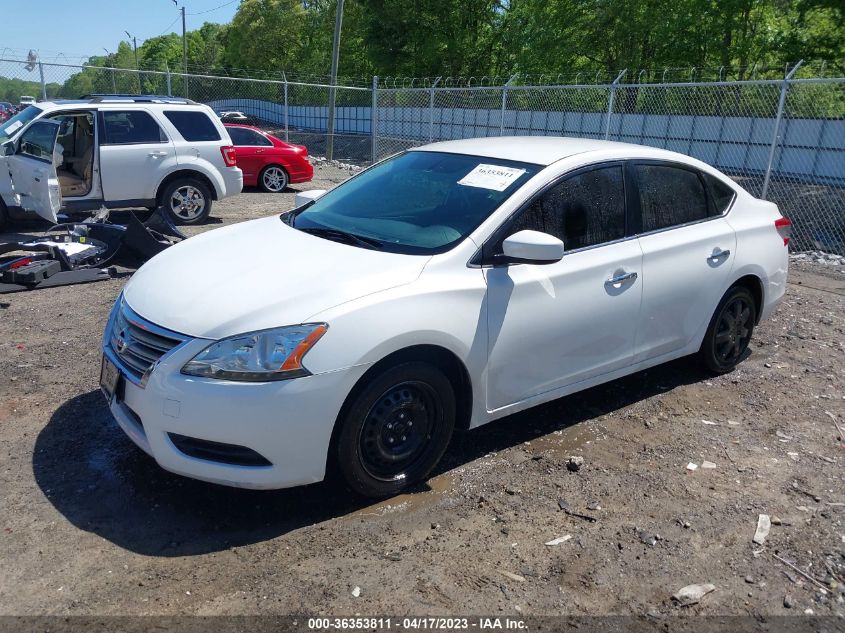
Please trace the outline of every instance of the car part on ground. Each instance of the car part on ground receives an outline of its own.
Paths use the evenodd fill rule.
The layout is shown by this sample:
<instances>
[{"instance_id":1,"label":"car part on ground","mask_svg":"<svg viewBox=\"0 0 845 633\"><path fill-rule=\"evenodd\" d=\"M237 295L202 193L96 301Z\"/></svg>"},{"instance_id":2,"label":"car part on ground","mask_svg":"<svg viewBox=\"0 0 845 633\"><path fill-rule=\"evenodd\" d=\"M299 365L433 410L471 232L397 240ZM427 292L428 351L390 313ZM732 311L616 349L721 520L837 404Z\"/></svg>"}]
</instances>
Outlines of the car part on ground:
<instances>
[{"instance_id":1,"label":"car part on ground","mask_svg":"<svg viewBox=\"0 0 845 633\"><path fill-rule=\"evenodd\" d=\"M60 224L51 227L45 236L17 242L0 243L0 294L97 281L108 279L116 272L111 264L136 267L184 237L178 230L157 212L143 223L132 214L125 226L108 222L108 211L84 222Z\"/></svg>"}]
</instances>

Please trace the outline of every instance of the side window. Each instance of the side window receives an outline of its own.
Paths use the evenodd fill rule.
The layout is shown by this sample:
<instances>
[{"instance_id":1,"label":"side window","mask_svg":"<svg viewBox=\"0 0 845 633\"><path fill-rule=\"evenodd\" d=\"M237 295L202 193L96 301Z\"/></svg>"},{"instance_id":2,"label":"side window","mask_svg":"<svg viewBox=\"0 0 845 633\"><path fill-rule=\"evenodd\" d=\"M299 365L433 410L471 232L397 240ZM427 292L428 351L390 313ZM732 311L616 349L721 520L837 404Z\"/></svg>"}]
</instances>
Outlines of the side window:
<instances>
[{"instance_id":1,"label":"side window","mask_svg":"<svg viewBox=\"0 0 845 633\"><path fill-rule=\"evenodd\" d=\"M231 127L227 129L234 145L239 146L272 146L272 143L262 135L253 130Z\"/></svg>"},{"instance_id":2,"label":"side window","mask_svg":"<svg viewBox=\"0 0 845 633\"><path fill-rule=\"evenodd\" d=\"M648 232L704 219L709 215L705 188L696 171L665 165L637 164L634 168L638 181L640 202L642 215L642 232Z\"/></svg>"},{"instance_id":3,"label":"side window","mask_svg":"<svg viewBox=\"0 0 845 633\"><path fill-rule=\"evenodd\" d=\"M716 215L721 215L725 213L731 205L734 199L736 194L733 188L723 182L710 174L702 174L708 185L714 204Z\"/></svg>"},{"instance_id":4,"label":"side window","mask_svg":"<svg viewBox=\"0 0 845 633\"><path fill-rule=\"evenodd\" d=\"M598 245L625 237L625 210L623 173L621 166L611 166L586 171L566 179L536 199L514 222L509 234L528 229L549 233L562 240L566 251Z\"/></svg>"},{"instance_id":5,"label":"side window","mask_svg":"<svg viewBox=\"0 0 845 633\"><path fill-rule=\"evenodd\" d=\"M103 144L143 144L167 142L167 138L156 121L149 113L142 111L123 111L103 110L104 130Z\"/></svg>"},{"instance_id":6,"label":"side window","mask_svg":"<svg viewBox=\"0 0 845 633\"><path fill-rule=\"evenodd\" d=\"M165 111L164 114L174 126L185 140L190 142L213 141L219 141L221 137L215 125L208 116L204 112L192 110L183 110L181 111Z\"/></svg>"},{"instance_id":7,"label":"side window","mask_svg":"<svg viewBox=\"0 0 845 633\"><path fill-rule=\"evenodd\" d=\"M32 125L21 137L19 147L17 153L48 162L53 162L53 152L59 129L59 123L44 121L39 121Z\"/></svg>"}]
</instances>

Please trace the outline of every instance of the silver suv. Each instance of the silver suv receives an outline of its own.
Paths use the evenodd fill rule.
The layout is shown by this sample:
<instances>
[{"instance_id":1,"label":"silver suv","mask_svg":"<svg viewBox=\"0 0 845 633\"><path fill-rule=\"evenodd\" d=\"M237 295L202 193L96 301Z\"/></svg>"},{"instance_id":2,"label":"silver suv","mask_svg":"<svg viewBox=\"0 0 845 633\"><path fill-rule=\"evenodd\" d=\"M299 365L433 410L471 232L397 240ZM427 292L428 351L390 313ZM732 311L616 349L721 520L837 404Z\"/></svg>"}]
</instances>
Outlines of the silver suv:
<instances>
[{"instance_id":1,"label":"silver suv","mask_svg":"<svg viewBox=\"0 0 845 633\"><path fill-rule=\"evenodd\" d=\"M95 95L83 99L43 102L32 105L0 125L0 228L11 219L35 214L55 223L59 212L77 213L106 208L161 207L176 224L199 224L209 216L213 202L240 193L243 183L242 172L236 165L235 151L227 131L210 107L185 99L153 96Z\"/></svg>"}]
</instances>

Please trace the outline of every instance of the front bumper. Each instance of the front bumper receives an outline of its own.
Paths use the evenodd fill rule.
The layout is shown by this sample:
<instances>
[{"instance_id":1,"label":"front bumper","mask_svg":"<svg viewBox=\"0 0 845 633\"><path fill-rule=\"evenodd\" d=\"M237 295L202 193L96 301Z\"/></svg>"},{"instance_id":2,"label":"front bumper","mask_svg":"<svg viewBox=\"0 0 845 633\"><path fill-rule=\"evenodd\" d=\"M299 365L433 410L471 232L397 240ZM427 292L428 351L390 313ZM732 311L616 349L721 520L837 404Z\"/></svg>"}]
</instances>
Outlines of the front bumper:
<instances>
[{"instance_id":1,"label":"front bumper","mask_svg":"<svg viewBox=\"0 0 845 633\"><path fill-rule=\"evenodd\" d=\"M181 367L210 343L204 339L192 339L164 356L149 374L144 387L124 378L109 404L112 415L129 438L168 471L205 481L236 487L263 489L282 488L317 482L323 479L333 427L345 398L367 367L357 367L284 381L261 383L245 383L199 378L180 374ZM173 441L173 435L249 449L265 459L270 465L242 465L195 457L182 452ZM106 342L103 353L120 368L120 360Z\"/></svg>"}]
</instances>

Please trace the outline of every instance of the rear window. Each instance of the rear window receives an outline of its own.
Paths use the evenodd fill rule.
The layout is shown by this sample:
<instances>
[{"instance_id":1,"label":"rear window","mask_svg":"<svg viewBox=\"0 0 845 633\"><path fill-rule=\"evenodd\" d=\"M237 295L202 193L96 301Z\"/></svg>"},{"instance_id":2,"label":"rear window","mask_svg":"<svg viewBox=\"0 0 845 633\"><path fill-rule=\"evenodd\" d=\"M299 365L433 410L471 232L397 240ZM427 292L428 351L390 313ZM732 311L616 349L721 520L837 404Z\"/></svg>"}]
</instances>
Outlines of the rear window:
<instances>
[{"instance_id":1,"label":"rear window","mask_svg":"<svg viewBox=\"0 0 845 633\"><path fill-rule=\"evenodd\" d=\"M706 219L708 215L707 199L703 183L695 171L667 165L640 164L634 166L639 186L643 233Z\"/></svg>"},{"instance_id":2,"label":"rear window","mask_svg":"<svg viewBox=\"0 0 845 633\"><path fill-rule=\"evenodd\" d=\"M182 137L187 141L193 142L206 141L218 141L222 139L215 125L205 112L181 110L182 111L165 111L164 114L167 118L176 128Z\"/></svg>"},{"instance_id":3,"label":"rear window","mask_svg":"<svg viewBox=\"0 0 845 633\"><path fill-rule=\"evenodd\" d=\"M735 196L735 191L730 186L713 176L705 173L703 175L709 187L714 204L716 214L721 215L725 213L731 205Z\"/></svg>"}]
</instances>

